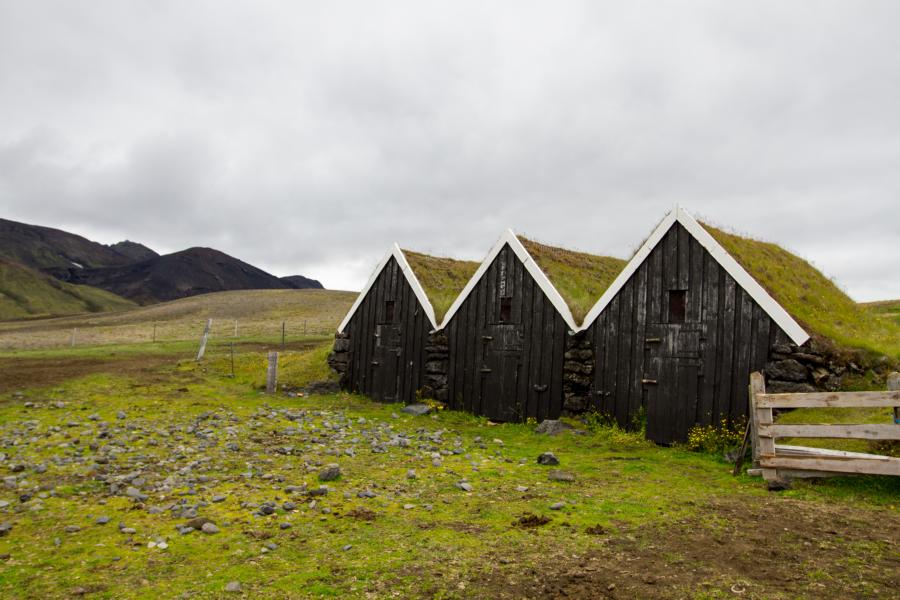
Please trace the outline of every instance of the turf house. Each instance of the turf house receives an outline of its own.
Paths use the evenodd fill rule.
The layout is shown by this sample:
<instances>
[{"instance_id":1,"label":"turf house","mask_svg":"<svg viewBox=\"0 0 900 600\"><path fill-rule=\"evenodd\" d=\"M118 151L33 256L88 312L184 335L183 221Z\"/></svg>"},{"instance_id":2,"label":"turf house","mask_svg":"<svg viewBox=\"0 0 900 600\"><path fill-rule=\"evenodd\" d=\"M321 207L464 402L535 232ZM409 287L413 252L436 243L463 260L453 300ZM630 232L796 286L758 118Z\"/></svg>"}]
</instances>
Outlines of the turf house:
<instances>
[{"instance_id":1,"label":"turf house","mask_svg":"<svg viewBox=\"0 0 900 600\"><path fill-rule=\"evenodd\" d=\"M762 369L770 392L797 392L840 389L843 379L896 360L900 327L872 315L807 262L776 245L728 233L697 220L678 207L665 217L629 261L572 251L535 242L510 231L504 233L481 263L432 257L395 248L382 261L340 327L330 362L341 374L342 387L382 400L414 401L417 395L439 400L452 409L469 411L499 421L540 420L595 411L631 428L644 418L648 438L663 445L684 440L693 425L739 424L747 417L749 373Z\"/></svg>"},{"instance_id":2,"label":"turf house","mask_svg":"<svg viewBox=\"0 0 900 600\"><path fill-rule=\"evenodd\" d=\"M425 356L431 333L437 328L437 320L451 299L456 296L475 267L475 263L438 258L403 250L395 244L378 264L366 285L338 328L333 352L329 359L331 366L341 374L341 384L344 389L364 394L376 400L412 402L425 383ZM439 279L434 276L442 271L446 275Z\"/></svg>"}]
</instances>

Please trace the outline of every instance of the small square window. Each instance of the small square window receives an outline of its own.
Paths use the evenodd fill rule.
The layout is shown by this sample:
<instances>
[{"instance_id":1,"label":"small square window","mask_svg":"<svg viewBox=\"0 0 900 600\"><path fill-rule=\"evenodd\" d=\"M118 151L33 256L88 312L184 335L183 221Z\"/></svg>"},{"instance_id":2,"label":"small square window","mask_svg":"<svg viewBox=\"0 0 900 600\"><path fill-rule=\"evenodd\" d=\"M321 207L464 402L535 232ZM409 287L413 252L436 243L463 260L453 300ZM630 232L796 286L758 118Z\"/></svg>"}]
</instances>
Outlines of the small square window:
<instances>
[{"instance_id":1,"label":"small square window","mask_svg":"<svg viewBox=\"0 0 900 600\"><path fill-rule=\"evenodd\" d=\"M686 316L686 290L669 290L669 323L681 323L685 322Z\"/></svg>"},{"instance_id":2,"label":"small square window","mask_svg":"<svg viewBox=\"0 0 900 600\"><path fill-rule=\"evenodd\" d=\"M387 300L385 303L385 323L393 323L395 316L395 301L391 300Z\"/></svg>"},{"instance_id":3,"label":"small square window","mask_svg":"<svg viewBox=\"0 0 900 600\"><path fill-rule=\"evenodd\" d=\"M511 322L512 318L512 297L500 297L500 308L499 321L502 323L506 323Z\"/></svg>"}]
</instances>

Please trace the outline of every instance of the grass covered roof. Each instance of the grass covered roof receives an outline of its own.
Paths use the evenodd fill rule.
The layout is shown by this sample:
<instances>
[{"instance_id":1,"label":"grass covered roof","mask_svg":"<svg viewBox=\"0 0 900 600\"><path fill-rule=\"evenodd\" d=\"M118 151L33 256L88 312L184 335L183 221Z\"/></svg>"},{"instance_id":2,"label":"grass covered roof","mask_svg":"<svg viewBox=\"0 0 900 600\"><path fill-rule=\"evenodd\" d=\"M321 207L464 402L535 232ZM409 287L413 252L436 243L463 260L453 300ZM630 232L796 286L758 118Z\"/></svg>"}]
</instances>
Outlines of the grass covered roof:
<instances>
[{"instance_id":1,"label":"grass covered roof","mask_svg":"<svg viewBox=\"0 0 900 600\"><path fill-rule=\"evenodd\" d=\"M756 240L729 233L704 223L703 226L748 273L778 302L811 333L815 333L831 339L840 345L866 349L900 359L900 323L892 319L879 317L872 308L855 302L832 281L808 262L775 244Z\"/></svg>"},{"instance_id":2,"label":"grass covered roof","mask_svg":"<svg viewBox=\"0 0 900 600\"><path fill-rule=\"evenodd\" d=\"M403 250L406 259L429 299L435 312L435 319L440 324L447 311L466 285L479 266L479 262L459 260L443 257L437 257L408 250Z\"/></svg>"},{"instance_id":3,"label":"grass covered roof","mask_svg":"<svg viewBox=\"0 0 900 600\"><path fill-rule=\"evenodd\" d=\"M517 236L520 241L569 306L576 323L581 323L586 315L626 265L627 261L618 258L595 255L547 245L521 236Z\"/></svg>"}]
</instances>

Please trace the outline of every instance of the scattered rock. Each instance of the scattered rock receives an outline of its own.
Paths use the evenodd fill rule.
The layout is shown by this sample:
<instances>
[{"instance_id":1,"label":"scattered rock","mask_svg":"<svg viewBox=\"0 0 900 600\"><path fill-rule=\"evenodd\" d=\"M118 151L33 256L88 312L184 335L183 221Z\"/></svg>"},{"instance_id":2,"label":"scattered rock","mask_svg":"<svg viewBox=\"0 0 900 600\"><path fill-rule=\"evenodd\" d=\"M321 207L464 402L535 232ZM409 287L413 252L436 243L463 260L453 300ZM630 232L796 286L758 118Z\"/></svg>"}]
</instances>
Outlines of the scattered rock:
<instances>
[{"instance_id":1,"label":"scattered rock","mask_svg":"<svg viewBox=\"0 0 900 600\"><path fill-rule=\"evenodd\" d=\"M76 533L80 531L82 527L75 525L70 525L65 527L65 532L68 533Z\"/></svg>"},{"instance_id":2,"label":"scattered rock","mask_svg":"<svg viewBox=\"0 0 900 600\"><path fill-rule=\"evenodd\" d=\"M237 581L232 581L227 583L224 589L225 592L234 593L241 593L242 589L241 583Z\"/></svg>"},{"instance_id":3,"label":"scattered rock","mask_svg":"<svg viewBox=\"0 0 900 600\"><path fill-rule=\"evenodd\" d=\"M100 525L104 525L110 522L110 517L106 516L99 516L95 521L96 524Z\"/></svg>"},{"instance_id":4,"label":"scattered rock","mask_svg":"<svg viewBox=\"0 0 900 600\"><path fill-rule=\"evenodd\" d=\"M537 459L538 464L545 465L554 466L560 464L559 459L551 452L543 452Z\"/></svg>"},{"instance_id":5,"label":"scattered rock","mask_svg":"<svg viewBox=\"0 0 900 600\"><path fill-rule=\"evenodd\" d=\"M549 435L556 435L573 427L559 420L552 420L548 419L541 422L535 429L535 433Z\"/></svg>"},{"instance_id":6,"label":"scattered rock","mask_svg":"<svg viewBox=\"0 0 900 600\"><path fill-rule=\"evenodd\" d=\"M557 502L548 507L552 510L560 510L566 506L566 502Z\"/></svg>"},{"instance_id":7,"label":"scattered rock","mask_svg":"<svg viewBox=\"0 0 900 600\"><path fill-rule=\"evenodd\" d=\"M203 533L210 534L214 534L219 532L219 528L212 522L207 522L202 525L201 530Z\"/></svg>"},{"instance_id":8,"label":"scattered rock","mask_svg":"<svg viewBox=\"0 0 900 600\"><path fill-rule=\"evenodd\" d=\"M401 410L401 412L412 415L417 416L423 416L428 414L432 411L431 407L425 404L413 404L405 406Z\"/></svg>"},{"instance_id":9,"label":"scattered rock","mask_svg":"<svg viewBox=\"0 0 900 600\"><path fill-rule=\"evenodd\" d=\"M341 470L338 464L334 463L331 463L321 470L318 475L318 479L321 481L331 481L336 480L340 478L342 474Z\"/></svg>"},{"instance_id":10,"label":"scattered rock","mask_svg":"<svg viewBox=\"0 0 900 600\"><path fill-rule=\"evenodd\" d=\"M225 501L228 497L224 495L216 495L212 497L211 501L214 503L219 503Z\"/></svg>"},{"instance_id":11,"label":"scattered rock","mask_svg":"<svg viewBox=\"0 0 900 600\"><path fill-rule=\"evenodd\" d=\"M456 487L461 490L466 492L470 492L473 491L473 486L469 483L464 481L456 484Z\"/></svg>"},{"instance_id":12,"label":"scattered rock","mask_svg":"<svg viewBox=\"0 0 900 600\"><path fill-rule=\"evenodd\" d=\"M767 481L767 487L769 491L782 491L791 489L791 484L789 480L783 479L774 479L776 480Z\"/></svg>"},{"instance_id":13,"label":"scattered rock","mask_svg":"<svg viewBox=\"0 0 900 600\"><path fill-rule=\"evenodd\" d=\"M2 522L4 523L0 523L0 537L7 535L12 529L12 525L11 524L7 522Z\"/></svg>"},{"instance_id":14,"label":"scattered rock","mask_svg":"<svg viewBox=\"0 0 900 600\"><path fill-rule=\"evenodd\" d=\"M414 469L409 469L406 474L407 479L416 479L417 477L416 470Z\"/></svg>"}]
</instances>

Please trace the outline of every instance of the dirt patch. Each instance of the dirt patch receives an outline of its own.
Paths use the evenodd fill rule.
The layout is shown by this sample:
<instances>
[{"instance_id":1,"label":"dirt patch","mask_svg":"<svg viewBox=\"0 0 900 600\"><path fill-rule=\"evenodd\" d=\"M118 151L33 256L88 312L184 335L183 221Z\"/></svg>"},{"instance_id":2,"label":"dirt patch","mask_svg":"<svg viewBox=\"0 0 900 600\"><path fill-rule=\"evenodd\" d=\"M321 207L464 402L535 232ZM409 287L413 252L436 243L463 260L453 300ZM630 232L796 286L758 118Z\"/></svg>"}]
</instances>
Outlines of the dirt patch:
<instances>
[{"instance_id":1,"label":"dirt patch","mask_svg":"<svg viewBox=\"0 0 900 600\"><path fill-rule=\"evenodd\" d=\"M122 375L140 375L144 376L157 370L162 366L174 364L176 357L163 355L135 355L126 357L78 358L0 358L0 393L19 390L52 386L68 380L96 373L114 373Z\"/></svg>"},{"instance_id":2,"label":"dirt patch","mask_svg":"<svg viewBox=\"0 0 900 600\"><path fill-rule=\"evenodd\" d=\"M373 521L378 516L375 512L367 508L363 507L357 507L345 513L345 516L355 519L359 520L368 521Z\"/></svg>"},{"instance_id":3,"label":"dirt patch","mask_svg":"<svg viewBox=\"0 0 900 600\"><path fill-rule=\"evenodd\" d=\"M525 513L514 521L511 526L521 528L533 528L543 526L551 522L552 519L546 516L540 515L536 515L532 513Z\"/></svg>"},{"instance_id":4,"label":"dirt patch","mask_svg":"<svg viewBox=\"0 0 900 600\"><path fill-rule=\"evenodd\" d=\"M701 507L698 516L662 525L642 527L628 534L619 532L597 539L603 545L581 556L550 551L517 564L549 565L546 569L526 568L512 566L483 575L473 588L483 590L484 598L683 598L705 593L711 597L772 598L890 598L900 586L900 518L892 512L806 502L772 496L765 498L720 499Z\"/></svg>"},{"instance_id":5,"label":"dirt patch","mask_svg":"<svg viewBox=\"0 0 900 600\"><path fill-rule=\"evenodd\" d=\"M595 525L586 528L585 533L592 535L603 535L607 533L606 529L600 525Z\"/></svg>"}]
</instances>

